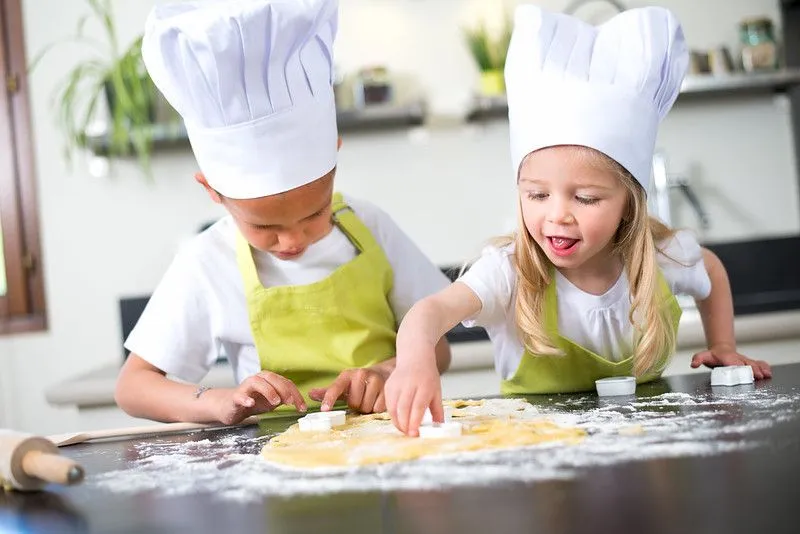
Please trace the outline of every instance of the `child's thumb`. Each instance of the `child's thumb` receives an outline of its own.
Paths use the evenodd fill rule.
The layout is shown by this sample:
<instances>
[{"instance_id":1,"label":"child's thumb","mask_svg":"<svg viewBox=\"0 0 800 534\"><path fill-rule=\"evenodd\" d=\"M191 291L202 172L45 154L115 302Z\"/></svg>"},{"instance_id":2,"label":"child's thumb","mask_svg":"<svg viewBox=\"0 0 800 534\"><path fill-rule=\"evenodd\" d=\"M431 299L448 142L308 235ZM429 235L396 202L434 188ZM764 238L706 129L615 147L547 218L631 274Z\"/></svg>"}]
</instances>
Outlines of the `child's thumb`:
<instances>
[{"instance_id":1,"label":"child's thumb","mask_svg":"<svg viewBox=\"0 0 800 534\"><path fill-rule=\"evenodd\" d=\"M693 357L690 365L692 368L696 368L704 364L710 366L714 363L714 359L712 354L708 351L704 351L696 354Z\"/></svg>"}]
</instances>

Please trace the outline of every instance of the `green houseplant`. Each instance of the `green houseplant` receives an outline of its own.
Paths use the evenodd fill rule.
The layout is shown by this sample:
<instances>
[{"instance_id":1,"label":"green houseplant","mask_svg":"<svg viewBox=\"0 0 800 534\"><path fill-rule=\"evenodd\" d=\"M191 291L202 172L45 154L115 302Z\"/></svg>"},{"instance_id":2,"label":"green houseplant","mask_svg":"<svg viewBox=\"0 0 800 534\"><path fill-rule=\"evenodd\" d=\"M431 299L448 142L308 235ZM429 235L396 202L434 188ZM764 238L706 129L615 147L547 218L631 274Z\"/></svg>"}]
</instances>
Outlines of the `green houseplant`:
<instances>
[{"instance_id":1,"label":"green houseplant","mask_svg":"<svg viewBox=\"0 0 800 534\"><path fill-rule=\"evenodd\" d=\"M144 66L141 54L141 35L126 48L120 48L110 0L86 0L91 12L80 19L75 35L51 44L42 51L32 63L31 69L56 45L71 42L90 48L93 54L76 64L58 84L53 91L53 100L58 125L65 137L65 156L69 162L76 148L87 148L112 156L135 155L146 174L150 177L150 165L157 108L163 104ZM107 114L107 127L101 136L89 131L95 122L104 102ZM99 23L102 28L103 39L99 41L84 35L84 27L90 20Z\"/></svg>"},{"instance_id":2,"label":"green houseplant","mask_svg":"<svg viewBox=\"0 0 800 534\"><path fill-rule=\"evenodd\" d=\"M510 18L506 15L499 31L492 33L484 21L472 28L465 29L464 32L469 50L480 71L480 83L481 93L488 96L501 94L505 91L503 75L507 53L512 31L512 24Z\"/></svg>"}]
</instances>

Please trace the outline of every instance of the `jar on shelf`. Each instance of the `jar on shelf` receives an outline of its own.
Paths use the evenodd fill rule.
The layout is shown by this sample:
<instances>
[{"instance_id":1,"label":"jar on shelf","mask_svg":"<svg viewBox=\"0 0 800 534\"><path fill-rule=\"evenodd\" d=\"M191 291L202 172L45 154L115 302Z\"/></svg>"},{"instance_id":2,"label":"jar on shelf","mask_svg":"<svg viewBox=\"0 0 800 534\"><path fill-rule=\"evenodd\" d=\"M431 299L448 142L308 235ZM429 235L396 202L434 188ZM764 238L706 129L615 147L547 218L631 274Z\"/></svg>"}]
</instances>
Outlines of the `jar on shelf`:
<instances>
[{"instance_id":1,"label":"jar on shelf","mask_svg":"<svg viewBox=\"0 0 800 534\"><path fill-rule=\"evenodd\" d=\"M765 17L756 17L743 20L739 23L740 39L742 46L742 68L748 72L778 69L778 46L774 37L774 27L772 21Z\"/></svg>"}]
</instances>

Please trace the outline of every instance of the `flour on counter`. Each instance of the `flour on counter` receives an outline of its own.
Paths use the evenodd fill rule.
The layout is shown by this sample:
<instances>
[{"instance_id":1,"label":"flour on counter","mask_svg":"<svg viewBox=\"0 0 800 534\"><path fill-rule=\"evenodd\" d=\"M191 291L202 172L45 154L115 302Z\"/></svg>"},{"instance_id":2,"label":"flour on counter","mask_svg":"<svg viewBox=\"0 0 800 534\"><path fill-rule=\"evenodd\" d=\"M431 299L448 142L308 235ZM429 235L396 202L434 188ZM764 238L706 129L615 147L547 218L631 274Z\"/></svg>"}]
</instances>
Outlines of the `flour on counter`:
<instances>
[{"instance_id":1,"label":"flour on counter","mask_svg":"<svg viewBox=\"0 0 800 534\"><path fill-rule=\"evenodd\" d=\"M157 440L135 446L126 469L89 476L85 483L110 491L129 494L151 491L164 495L210 493L219 498L243 501L258 500L267 495L315 494L332 492L436 489L455 486L571 478L591 467L656 458L713 455L764 445L756 432L800 416L800 393L776 394L766 389L743 391L729 389L702 395L670 393L649 397L639 397L629 402L584 397L559 400L556 396L546 407L524 405L523 417L546 417L562 425L582 427L589 434L580 444L551 443L518 449L463 453L408 462L356 468L340 468L308 471L277 467L264 461L258 453L270 436L249 439L239 435L213 440L187 435L184 442ZM493 405L501 415L504 407L520 410L507 402Z\"/></svg>"}]
</instances>

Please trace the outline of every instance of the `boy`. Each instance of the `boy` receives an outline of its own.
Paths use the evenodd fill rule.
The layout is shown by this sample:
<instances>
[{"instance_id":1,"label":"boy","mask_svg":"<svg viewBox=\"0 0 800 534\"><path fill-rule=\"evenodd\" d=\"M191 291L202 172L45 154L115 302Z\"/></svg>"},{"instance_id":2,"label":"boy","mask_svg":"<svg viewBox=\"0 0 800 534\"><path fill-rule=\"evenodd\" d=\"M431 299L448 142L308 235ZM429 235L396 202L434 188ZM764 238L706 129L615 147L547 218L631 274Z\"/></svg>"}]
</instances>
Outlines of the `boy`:
<instances>
[{"instance_id":1,"label":"boy","mask_svg":"<svg viewBox=\"0 0 800 534\"><path fill-rule=\"evenodd\" d=\"M337 27L337 0L226 0L211 2L184 2L156 7L148 18L142 54L154 83L183 118L201 172L195 177L211 198L230 213L179 251L125 345L131 352L119 375L116 402L131 415L159 420L236 423L249 416L289 404L304 412L309 401L319 401L326 411L341 397L360 412L384 411L383 384L393 370L396 328L403 316L416 301L446 286L448 281L384 212L369 204L332 193L339 145L332 81L332 45ZM170 380L166 374L192 384L199 382L216 360L221 349L230 360L239 386L234 389L208 389ZM436 347L440 371L449 366L450 354L446 340Z\"/></svg>"}]
</instances>

